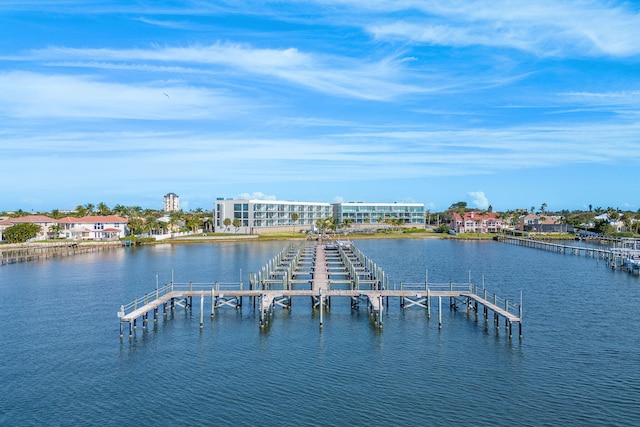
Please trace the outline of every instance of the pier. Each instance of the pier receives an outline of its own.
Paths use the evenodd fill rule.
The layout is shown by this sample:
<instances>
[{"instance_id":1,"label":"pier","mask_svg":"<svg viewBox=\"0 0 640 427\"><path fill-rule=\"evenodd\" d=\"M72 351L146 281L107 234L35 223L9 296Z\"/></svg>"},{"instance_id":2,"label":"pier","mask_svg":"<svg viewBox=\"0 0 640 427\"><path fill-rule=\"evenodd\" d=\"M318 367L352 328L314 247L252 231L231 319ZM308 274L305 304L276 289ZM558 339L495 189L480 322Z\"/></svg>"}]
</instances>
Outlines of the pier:
<instances>
[{"instance_id":1,"label":"pier","mask_svg":"<svg viewBox=\"0 0 640 427\"><path fill-rule=\"evenodd\" d=\"M100 251L109 249L122 247L123 243L119 241L110 241L108 242L75 242L32 244L21 244L3 245L0 249L0 266L25 262L29 262L76 255Z\"/></svg>"},{"instance_id":2,"label":"pier","mask_svg":"<svg viewBox=\"0 0 640 427\"><path fill-rule=\"evenodd\" d=\"M522 295L519 303L503 299L470 281L466 283L430 283L427 276L422 283L401 283L397 286L390 287L388 278L382 269L349 241L332 241L326 242L320 241L298 244L290 243L258 272L249 274L249 283L237 282L179 283L171 282L162 286L156 285L156 289L125 305L120 306L118 313L120 321L120 339L127 333L132 340L140 323L143 331L147 329L150 319L155 323L177 309L192 311L194 298L199 306L200 330L204 328L205 311L212 320L216 315L216 311L224 307L241 310L246 299L253 310L258 310L260 329L268 328L276 309L291 310L293 299L309 299L314 313L318 313L320 329L324 326L324 313L330 309L332 298L350 298L352 310L359 310L362 305L368 310L372 324L379 329L383 329L385 308L389 307L389 299L397 300L402 309L417 308L426 310L427 318L431 319L433 304L437 309L438 329L442 329L443 298L451 310L458 310L460 306L479 317L481 312L486 324L492 312L494 326L499 330L502 318L508 335L512 339L514 323L518 326L518 336L522 339Z\"/></svg>"},{"instance_id":3,"label":"pier","mask_svg":"<svg viewBox=\"0 0 640 427\"><path fill-rule=\"evenodd\" d=\"M623 269L628 271L633 274L640 274L640 239L615 239L616 246L609 248L600 248L593 246L581 246L520 237L501 235L494 238L494 240L526 247L545 250L557 253L589 257L604 260L606 265L614 269Z\"/></svg>"}]
</instances>

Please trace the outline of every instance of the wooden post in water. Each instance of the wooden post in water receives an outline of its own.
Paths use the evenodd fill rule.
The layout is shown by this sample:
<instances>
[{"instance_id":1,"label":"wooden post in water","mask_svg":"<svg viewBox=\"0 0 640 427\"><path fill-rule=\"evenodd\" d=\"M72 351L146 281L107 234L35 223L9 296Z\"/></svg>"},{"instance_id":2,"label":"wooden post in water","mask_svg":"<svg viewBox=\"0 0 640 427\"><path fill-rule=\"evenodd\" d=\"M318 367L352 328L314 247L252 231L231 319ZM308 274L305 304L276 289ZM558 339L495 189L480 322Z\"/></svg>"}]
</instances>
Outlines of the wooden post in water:
<instances>
[{"instance_id":1,"label":"wooden post in water","mask_svg":"<svg viewBox=\"0 0 640 427\"><path fill-rule=\"evenodd\" d=\"M442 298L440 295L438 298L438 328L441 329L442 329L442 311L441 306L442 302Z\"/></svg>"},{"instance_id":2,"label":"wooden post in water","mask_svg":"<svg viewBox=\"0 0 640 427\"><path fill-rule=\"evenodd\" d=\"M522 321L520 321L519 324L519 338L521 339L523 338L522 327Z\"/></svg>"},{"instance_id":3,"label":"wooden post in water","mask_svg":"<svg viewBox=\"0 0 640 427\"><path fill-rule=\"evenodd\" d=\"M320 289L319 294L319 310L320 322L319 327L322 328L323 326L323 302L322 289Z\"/></svg>"},{"instance_id":4,"label":"wooden post in water","mask_svg":"<svg viewBox=\"0 0 640 427\"><path fill-rule=\"evenodd\" d=\"M204 330L203 329L203 323L204 305L204 294L201 294L200 305L200 331Z\"/></svg>"},{"instance_id":5,"label":"wooden post in water","mask_svg":"<svg viewBox=\"0 0 640 427\"><path fill-rule=\"evenodd\" d=\"M213 318L215 314L215 287L212 287L211 294L211 318Z\"/></svg>"},{"instance_id":6,"label":"wooden post in water","mask_svg":"<svg viewBox=\"0 0 640 427\"><path fill-rule=\"evenodd\" d=\"M523 336L522 331L522 320L523 308L522 310L523 295L522 288L521 291L520 296L519 315L519 320L520 318L519 325L519 337L521 340Z\"/></svg>"}]
</instances>

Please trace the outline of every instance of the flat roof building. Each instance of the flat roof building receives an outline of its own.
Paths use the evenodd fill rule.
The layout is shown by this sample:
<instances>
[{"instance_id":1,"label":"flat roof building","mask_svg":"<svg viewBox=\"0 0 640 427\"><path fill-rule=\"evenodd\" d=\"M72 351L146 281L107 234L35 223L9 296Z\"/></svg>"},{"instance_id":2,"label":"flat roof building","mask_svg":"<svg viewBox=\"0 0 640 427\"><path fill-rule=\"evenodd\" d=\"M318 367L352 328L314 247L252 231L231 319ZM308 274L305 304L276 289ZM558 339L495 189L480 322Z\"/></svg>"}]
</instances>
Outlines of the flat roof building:
<instances>
[{"instance_id":1,"label":"flat roof building","mask_svg":"<svg viewBox=\"0 0 640 427\"><path fill-rule=\"evenodd\" d=\"M243 234L253 234L263 232L272 232L291 231L293 227L302 230L314 230L318 220L335 219L337 224L344 224L347 218L352 225L384 223L391 219L403 221L405 225L425 226L425 204L413 203L371 203L357 202L339 203L307 202L245 199L230 199L218 198L215 203L213 216L214 232L229 232Z\"/></svg>"},{"instance_id":2,"label":"flat roof building","mask_svg":"<svg viewBox=\"0 0 640 427\"><path fill-rule=\"evenodd\" d=\"M352 224L383 223L389 220L401 220L408 225L425 225L425 208L424 204L414 203L376 203L354 202L347 202L333 204L333 216L339 224L344 224L345 220L349 220Z\"/></svg>"},{"instance_id":3,"label":"flat roof building","mask_svg":"<svg viewBox=\"0 0 640 427\"><path fill-rule=\"evenodd\" d=\"M325 219L332 216L332 208L330 203L241 199L228 199L218 198L215 203L213 216L214 232L231 232L243 234L252 234L267 231L275 232L292 230L292 226L301 230L310 230L314 228L316 221ZM227 225L224 223L228 218Z\"/></svg>"},{"instance_id":4,"label":"flat roof building","mask_svg":"<svg viewBox=\"0 0 640 427\"><path fill-rule=\"evenodd\" d=\"M163 211L168 212L179 212L180 210L179 197L174 193L169 193L164 196L163 203Z\"/></svg>"}]
</instances>

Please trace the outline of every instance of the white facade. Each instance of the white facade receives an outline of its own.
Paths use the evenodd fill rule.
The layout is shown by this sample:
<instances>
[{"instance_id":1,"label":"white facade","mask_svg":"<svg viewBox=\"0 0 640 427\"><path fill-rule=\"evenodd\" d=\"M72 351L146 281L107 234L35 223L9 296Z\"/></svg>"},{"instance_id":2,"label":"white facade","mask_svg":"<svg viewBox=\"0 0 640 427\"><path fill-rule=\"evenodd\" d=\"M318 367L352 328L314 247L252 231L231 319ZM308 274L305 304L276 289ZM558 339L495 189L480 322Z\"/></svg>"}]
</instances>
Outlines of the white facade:
<instances>
[{"instance_id":1,"label":"white facade","mask_svg":"<svg viewBox=\"0 0 640 427\"><path fill-rule=\"evenodd\" d=\"M330 203L310 202L301 202L266 200L232 199L219 199L215 202L213 216L214 232L228 232L244 234L252 234L267 231L283 231L295 228L301 230L310 230L314 228L316 221L332 217L332 208ZM230 225L225 225L225 219L229 220ZM294 222L294 214L298 216Z\"/></svg>"},{"instance_id":2,"label":"white facade","mask_svg":"<svg viewBox=\"0 0 640 427\"><path fill-rule=\"evenodd\" d=\"M52 237L52 226L56 225L58 221L55 219L42 215L28 215L28 216L13 218L10 217L0 221L0 241L5 239L3 234L4 230L14 225L24 223L31 223L40 226L40 231L33 240L45 240Z\"/></svg>"},{"instance_id":3,"label":"white facade","mask_svg":"<svg viewBox=\"0 0 640 427\"><path fill-rule=\"evenodd\" d=\"M72 217L68 217L58 220L57 223L61 228L57 235L61 238L80 240L115 240L125 237L127 233L127 226L128 220L114 215L108 216L87 216L79 218Z\"/></svg>"},{"instance_id":4,"label":"white facade","mask_svg":"<svg viewBox=\"0 0 640 427\"><path fill-rule=\"evenodd\" d=\"M33 215L17 218L9 218L0 222L0 240L2 237L2 231L11 226L20 223L31 223L41 226L40 233L32 240L41 240L57 238L81 240L115 240L126 236L128 220L115 215L105 216L87 216L80 218L72 217L68 217L60 219L55 219L40 215Z\"/></svg>"},{"instance_id":5,"label":"white facade","mask_svg":"<svg viewBox=\"0 0 640 427\"><path fill-rule=\"evenodd\" d=\"M425 208L424 204L414 203L376 203L354 202L346 202L333 204L333 217L337 220L338 224L343 224L346 218L353 224L382 223L390 219L399 220L403 220L406 225L417 225L424 226L425 222Z\"/></svg>"},{"instance_id":6,"label":"white facade","mask_svg":"<svg viewBox=\"0 0 640 427\"><path fill-rule=\"evenodd\" d=\"M166 212L176 212L180 211L179 196L178 196L174 193L169 193L164 196L163 205L163 210Z\"/></svg>"}]
</instances>

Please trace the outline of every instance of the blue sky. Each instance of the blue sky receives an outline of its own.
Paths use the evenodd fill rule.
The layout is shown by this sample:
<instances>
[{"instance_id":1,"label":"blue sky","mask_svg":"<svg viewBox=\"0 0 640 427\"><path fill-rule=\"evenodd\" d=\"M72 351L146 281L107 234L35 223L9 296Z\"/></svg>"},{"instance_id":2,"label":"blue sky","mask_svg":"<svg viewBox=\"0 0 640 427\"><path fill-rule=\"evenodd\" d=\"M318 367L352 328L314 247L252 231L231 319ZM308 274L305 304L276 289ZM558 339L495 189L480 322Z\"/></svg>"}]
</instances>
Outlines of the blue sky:
<instances>
[{"instance_id":1,"label":"blue sky","mask_svg":"<svg viewBox=\"0 0 640 427\"><path fill-rule=\"evenodd\" d=\"M587 209L589 205L638 210L640 167L640 5L633 2L601 1L387 1L365 0L290 1L4 0L0 5L0 181L0 210L46 211L102 202L160 209L164 193L178 193L183 209L211 208L216 197L246 197L304 201L418 202L437 212L461 200L473 207L501 210L547 205L548 210Z\"/></svg>"}]
</instances>

